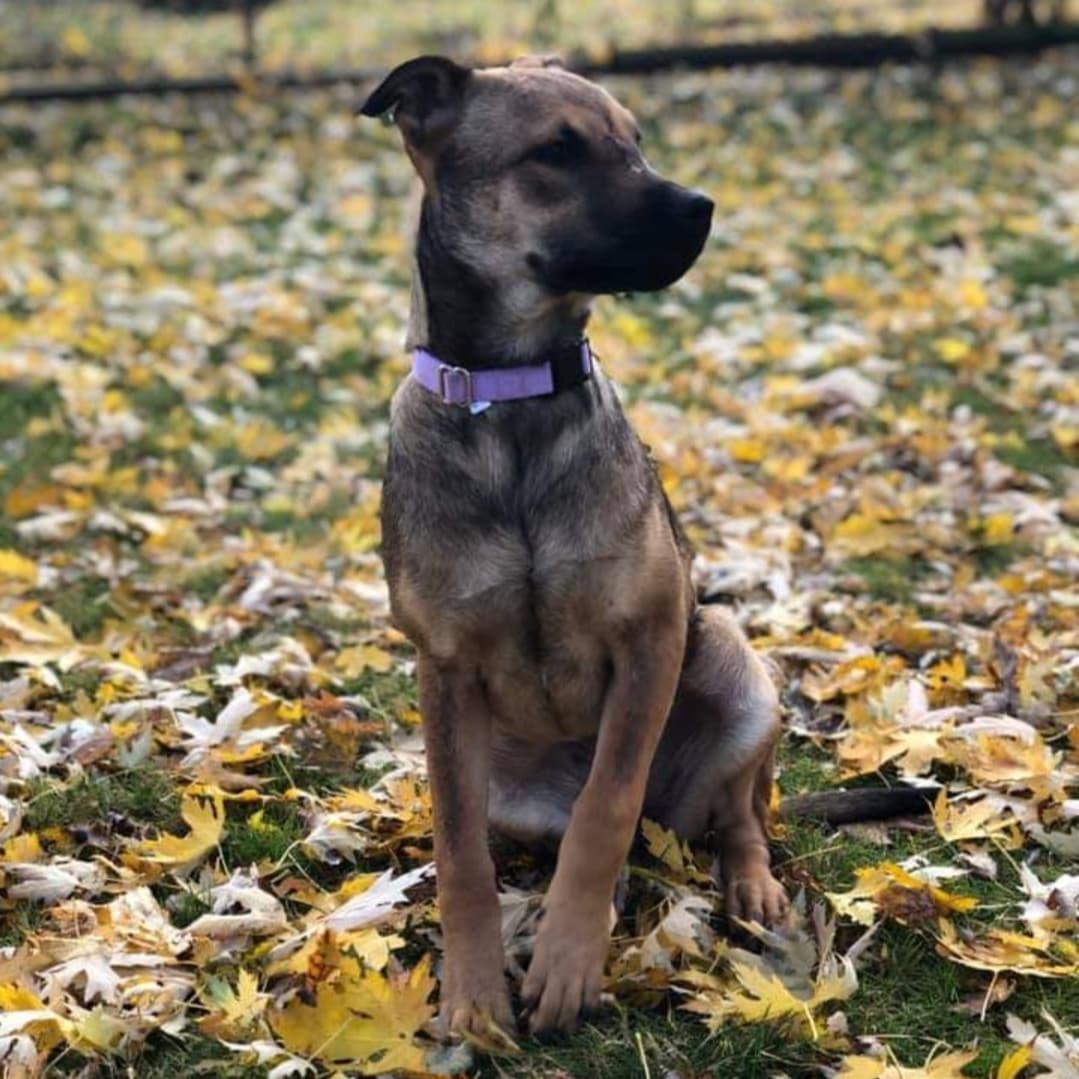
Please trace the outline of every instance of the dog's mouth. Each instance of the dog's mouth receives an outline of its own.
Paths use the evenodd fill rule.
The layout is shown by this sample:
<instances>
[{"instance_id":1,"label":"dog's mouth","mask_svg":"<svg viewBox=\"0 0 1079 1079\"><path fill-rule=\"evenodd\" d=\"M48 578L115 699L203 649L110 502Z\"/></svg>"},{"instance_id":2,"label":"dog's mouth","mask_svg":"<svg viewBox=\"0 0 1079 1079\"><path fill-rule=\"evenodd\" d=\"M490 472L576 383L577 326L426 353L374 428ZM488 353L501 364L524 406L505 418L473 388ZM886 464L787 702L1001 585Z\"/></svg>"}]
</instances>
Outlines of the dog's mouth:
<instances>
[{"instance_id":1,"label":"dog's mouth","mask_svg":"<svg viewBox=\"0 0 1079 1079\"><path fill-rule=\"evenodd\" d=\"M657 291L669 286L687 272L700 254L709 235L713 205L705 195L664 182L652 186L634 212L604 222L595 241L579 235L559 237L551 246L546 257L529 255L530 268L548 288L560 293L576 291L595 294Z\"/></svg>"}]
</instances>

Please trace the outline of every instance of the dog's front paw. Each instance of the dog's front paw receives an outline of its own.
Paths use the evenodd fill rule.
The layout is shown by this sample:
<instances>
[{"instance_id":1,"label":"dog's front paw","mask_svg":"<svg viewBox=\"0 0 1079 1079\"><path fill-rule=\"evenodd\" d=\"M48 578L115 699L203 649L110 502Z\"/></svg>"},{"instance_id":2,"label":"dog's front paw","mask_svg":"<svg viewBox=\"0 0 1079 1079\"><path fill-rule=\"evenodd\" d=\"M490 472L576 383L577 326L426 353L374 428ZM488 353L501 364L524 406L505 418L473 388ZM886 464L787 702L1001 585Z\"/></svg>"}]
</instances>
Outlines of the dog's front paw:
<instances>
[{"instance_id":1,"label":"dog's front paw","mask_svg":"<svg viewBox=\"0 0 1079 1079\"><path fill-rule=\"evenodd\" d=\"M449 969L444 975L441 993L440 1010L434 1033L441 1039L447 1040L468 1034L490 1041L497 1041L499 1030L507 1035L513 1032L515 1024L505 979L501 972L487 976L477 977L475 972L458 974Z\"/></svg>"},{"instance_id":2,"label":"dog's front paw","mask_svg":"<svg viewBox=\"0 0 1079 1079\"><path fill-rule=\"evenodd\" d=\"M609 947L608 912L604 907L591 912L559 906L547 910L538 932L532 958L522 991L523 1001L532 1011L529 1025L533 1033L573 1029L582 1013L592 1010L598 1005L604 969Z\"/></svg>"},{"instance_id":3,"label":"dog's front paw","mask_svg":"<svg viewBox=\"0 0 1079 1079\"><path fill-rule=\"evenodd\" d=\"M783 887L772 875L768 867L757 867L752 869L744 869L739 874L724 878L724 892L727 912L732 917L768 925L774 925L783 919L789 908L789 900Z\"/></svg>"}]
</instances>

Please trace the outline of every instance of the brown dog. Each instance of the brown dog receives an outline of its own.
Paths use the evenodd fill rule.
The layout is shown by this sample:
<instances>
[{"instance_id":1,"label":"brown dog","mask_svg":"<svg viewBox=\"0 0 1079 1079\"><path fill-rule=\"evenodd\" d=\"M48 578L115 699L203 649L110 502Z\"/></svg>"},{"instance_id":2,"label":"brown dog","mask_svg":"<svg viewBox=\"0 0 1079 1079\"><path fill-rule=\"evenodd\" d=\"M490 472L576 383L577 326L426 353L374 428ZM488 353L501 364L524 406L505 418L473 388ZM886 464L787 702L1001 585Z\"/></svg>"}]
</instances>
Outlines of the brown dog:
<instances>
[{"instance_id":1,"label":"brown dog","mask_svg":"<svg viewBox=\"0 0 1079 1079\"><path fill-rule=\"evenodd\" d=\"M715 839L728 911L748 919L772 920L786 909L785 894L770 872L765 827L773 745L780 727L776 694L769 676L735 624L718 609L697 607L689 573L691 555L645 450L624 417L611 384L598 369L570 380L560 392L497 403L481 412L454 404L453 385L466 405L483 371L522 365L577 363L591 298L597 294L664 288L690 268L708 237L711 201L659 177L642 156L633 116L601 88L542 60L474 72L445 59L424 56L394 70L361 107L368 116L392 112L425 190L417 238L411 340L441 361L435 388L410 377L395 394L383 505L384 555L395 621L418 647L419 688L435 814L435 852L445 949L440 1020L447 1033L481 1030L488 1018L511 1025L487 824L524 839L562 840L523 994L536 1030L569 1027L598 1000L607 951L611 897L642 812L693 840Z\"/></svg>"}]
</instances>

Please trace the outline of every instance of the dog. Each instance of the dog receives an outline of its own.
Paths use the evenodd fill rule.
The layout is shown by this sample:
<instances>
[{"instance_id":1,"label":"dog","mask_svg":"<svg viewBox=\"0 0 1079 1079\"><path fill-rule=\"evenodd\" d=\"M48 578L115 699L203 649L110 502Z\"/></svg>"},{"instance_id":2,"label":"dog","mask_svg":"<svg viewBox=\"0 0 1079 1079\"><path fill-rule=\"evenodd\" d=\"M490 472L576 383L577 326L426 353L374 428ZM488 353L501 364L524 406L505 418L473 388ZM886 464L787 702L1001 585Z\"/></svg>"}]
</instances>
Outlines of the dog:
<instances>
[{"instance_id":1,"label":"dog","mask_svg":"<svg viewBox=\"0 0 1079 1079\"><path fill-rule=\"evenodd\" d=\"M394 69L360 106L364 116L392 116L424 189L417 230L409 337L415 366L392 400L388 462L382 498L383 554L394 622L416 646L419 695L434 811L434 849L444 946L439 1026L447 1036L512 1025L488 826L519 839L560 844L522 996L535 1032L570 1028L598 1002L608 949L611 896L643 813L690 840L713 844L729 914L769 923L783 917L788 899L771 872L766 827L779 708L774 682L734 621L718 607L698 605L690 576L691 551L649 457L584 338L590 303L599 294L662 290L691 269L709 236L713 205L706 196L659 176L646 161L634 117L604 89L541 57L497 68L468 69L442 57L419 57Z\"/></svg>"}]
</instances>

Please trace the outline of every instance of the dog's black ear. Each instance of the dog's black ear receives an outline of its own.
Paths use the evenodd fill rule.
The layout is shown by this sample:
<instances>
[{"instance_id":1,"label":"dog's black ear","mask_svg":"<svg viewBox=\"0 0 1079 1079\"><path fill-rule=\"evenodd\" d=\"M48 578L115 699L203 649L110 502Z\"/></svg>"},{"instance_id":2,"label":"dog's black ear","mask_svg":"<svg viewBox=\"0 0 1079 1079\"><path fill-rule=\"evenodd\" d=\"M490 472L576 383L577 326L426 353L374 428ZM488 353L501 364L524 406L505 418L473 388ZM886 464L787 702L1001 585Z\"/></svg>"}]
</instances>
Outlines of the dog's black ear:
<instances>
[{"instance_id":1,"label":"dog's black ear","mask_svg":"<svg viewBox=\"0 0 1079 1079\"><path fill-rule=\"evenodd\" d=\"M470 69L464 67L447 58L436 56L421 56L396 67L370 95L357 111L366 116L375 117L392 112L393 118L409 141L420 147L430 144L455 122L462 95L472 73Z\"/></svg>"}]
</instances>

